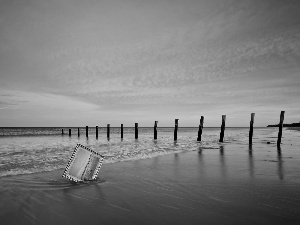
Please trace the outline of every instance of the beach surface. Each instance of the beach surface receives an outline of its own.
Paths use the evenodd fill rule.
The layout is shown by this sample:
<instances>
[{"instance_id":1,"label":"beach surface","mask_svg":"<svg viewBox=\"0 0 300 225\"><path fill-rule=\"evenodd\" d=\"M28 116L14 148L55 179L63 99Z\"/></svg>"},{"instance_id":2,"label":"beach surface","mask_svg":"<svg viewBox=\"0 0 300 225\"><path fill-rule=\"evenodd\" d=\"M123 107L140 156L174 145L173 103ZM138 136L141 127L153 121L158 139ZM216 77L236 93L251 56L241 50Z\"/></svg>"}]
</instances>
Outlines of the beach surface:
<instances>
[{"instance_id":1,"label":"beach surface","mask_svg":"<svg viewBox=\"0 0 300 225\"><path fill-rule=\"evenodd\" d=\"M247 145L225 144L216 149L202 149L172 154L145 159L107 164L103 165L96 181L88 183L75 184L61 177L64 170L60 169L55 171L0 177L0 225L13 224L158 224L300 224L300 201L299 150L293 146L286 145L279 151L275 145L261 145L249 149Z\"/></svg>"}]
</instances>

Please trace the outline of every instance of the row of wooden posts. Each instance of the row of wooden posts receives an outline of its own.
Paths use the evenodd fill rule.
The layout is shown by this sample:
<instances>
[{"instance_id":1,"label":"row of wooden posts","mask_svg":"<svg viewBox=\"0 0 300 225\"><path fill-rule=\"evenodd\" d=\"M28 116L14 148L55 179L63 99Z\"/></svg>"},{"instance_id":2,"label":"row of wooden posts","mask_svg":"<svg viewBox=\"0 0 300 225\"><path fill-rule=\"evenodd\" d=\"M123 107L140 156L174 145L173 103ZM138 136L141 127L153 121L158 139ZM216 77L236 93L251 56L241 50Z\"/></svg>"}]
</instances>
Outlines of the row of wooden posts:
<instances>
[{"instance_id":1,"label":"row of wooden posts","mask_svg":"<svg viewBox=\"0 0 300 225\"><path fill-rule=\"evenodd\" d=\"M278 135L277 146L280 146L281 142L283 124L285 111L281 111L280 117L279 130ZM251 113L250 127L249 134L249 145L252 145L253 132L253 128L255 113ZM223 142L224 140L225 127L226 115L222 115L222 120L220 136L219 142ZM197 141L201 141L202 131L203 130L204 118L205 117L201 116L198 133ZM178 124L179 119L175 119L174 137L174 141L176 141L177 140ZM154 126L154 138L156 141L157 137L157 127L158 121L155 121ZM135 123L135 139L138 139L138 123ZM107 137L109 140L110 136L110 124L107 124ZM121 137L123 140L123 124L121 124ZM89 134L88 133L88 126L86 126L86 137L88 138ZM98 126L96 126L96 138L98 138ZM78 127L78 136L80 136L80 130ZM71 136L71 129L69 129L69 136ZM62 135L64 135L64 131L62 128Z\"/></svg>"}]
</instances>

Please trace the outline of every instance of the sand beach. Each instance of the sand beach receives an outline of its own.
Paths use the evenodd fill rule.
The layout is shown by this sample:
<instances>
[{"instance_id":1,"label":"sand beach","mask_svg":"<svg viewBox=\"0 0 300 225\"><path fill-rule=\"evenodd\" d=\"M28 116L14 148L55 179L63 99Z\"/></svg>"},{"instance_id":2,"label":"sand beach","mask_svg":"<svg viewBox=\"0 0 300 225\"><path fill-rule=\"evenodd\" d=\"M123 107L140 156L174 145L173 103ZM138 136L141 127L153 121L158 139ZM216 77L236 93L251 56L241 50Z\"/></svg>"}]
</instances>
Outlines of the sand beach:
<instances>
[{"instance_id":1,"label":"sand beach","mask_svg":"<svg viewBox=\"0 0 300 225\"><path fill-rule=\"evenodd\" d=\"M0 178L0 217L2 225L11 224L154 224L300 224L300 187L299 164L300 155L293 147L286 145L279 153L274 145L263 145L250 149L245 145L241 145L225 143L218 149L200 149L193 151L170 154L147 159L104 164L96 181L88 183L74 184L61 177L63 170L58 170L25 175L9 176Z\"/></svg>"}]
</instances>

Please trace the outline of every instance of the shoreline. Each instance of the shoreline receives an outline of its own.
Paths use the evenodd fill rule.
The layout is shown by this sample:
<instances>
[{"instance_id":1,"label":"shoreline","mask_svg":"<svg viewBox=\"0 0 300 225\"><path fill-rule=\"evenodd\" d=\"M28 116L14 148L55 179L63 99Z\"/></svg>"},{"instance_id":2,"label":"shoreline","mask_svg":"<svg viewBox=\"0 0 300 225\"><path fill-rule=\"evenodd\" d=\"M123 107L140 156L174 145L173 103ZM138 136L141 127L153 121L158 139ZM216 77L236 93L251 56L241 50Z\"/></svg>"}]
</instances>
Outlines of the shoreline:
<instances>
[{"instance_id":1,"label":"shoreline","mask_svg":"<svg viewBox=\"0 0 300 225\"><path fill-rule=\"evenodd\" d=\"M96 223L107 224L238 224L297 224L300 220L300 180L295 178L296 174L287 174L290 169L287 165L293 168L298 159L290 159L286 153L285 165L271 160L278 157L275 150L269 162L261 160L262 150L257 148L248 153L246 146L227 145L217 150L189 151L133 161L126 161L102 165L97 181L84 184L73 184L66 179L62 178L63 169L26 175L19 175L0 178L0 214L1 224L92 224ZM241 156L237 158L237 151Z\"/></svg>"},{"instance_id":2,"label":"shoreline","mask_svg":"<svg viewBox=\"0 0 300 225\"><path fill-rule=\"evenodd\" d=\"M286 130L293 130L300 131L300 127L286 127Z\"/></svg>"}]
</instances>

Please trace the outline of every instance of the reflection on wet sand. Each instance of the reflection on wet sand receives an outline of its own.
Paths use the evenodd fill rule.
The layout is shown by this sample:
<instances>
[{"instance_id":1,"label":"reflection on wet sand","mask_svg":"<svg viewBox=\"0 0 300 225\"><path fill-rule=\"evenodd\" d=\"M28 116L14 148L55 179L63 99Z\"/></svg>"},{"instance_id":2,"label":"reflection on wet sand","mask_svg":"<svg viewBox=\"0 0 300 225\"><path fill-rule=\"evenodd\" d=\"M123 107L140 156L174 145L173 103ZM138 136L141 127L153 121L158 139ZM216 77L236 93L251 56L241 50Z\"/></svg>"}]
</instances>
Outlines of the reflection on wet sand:
<instances>
[{"instance_id":1,"label":"reflection on wet sand","mask_svg":"<svg viewBox=\"0 0 300 225\"><path fill-rule=\"evenodd\" d=\"M257 156L255 158L255 152L253 147L249 145L248 150L248 166L247 171L248 169L249 179L254 179L255 177L255 170L261 170L259 161L261 161L259 157L259 152L257 152ZM220 176L225 180L228 176L228 169L230 169L230 165L229 164L228 166L226 162L231 160L231 155L226 156L225 154L225 150L226 146L220 144L219 149L219 162L217 165L220 169ZM278 175L279 180L284 180L284 170L283 157L282 152L280 147L278 148L277 149L277 160L269 160L273 163L272 164L277 163L277 170L274 174ZM198 147L198 151L197 152L199 164L199 168L203 176L207 168L207 164L205 167L205 163L208 159L209 158L205 158L206 152L200 147ZM266 166L270 166L271 164L268 164L264 163L263 165ZM257 160L258 164L256 166L256 162ZM255 168L255 167L259 167L260 168Z\"/></svg>"},{"instance_id":2,"label":"reflection on wet sand","mask_svg":"<svg viewBox=\"0 0 300 225\"><path fill-rule=\"evenodd\" d=\"M253 150L252 146L249 146L249 170L250 176L253 180L254 176L254 160L253 156L252 152L253 154Z\"/></svg>"},{"instance_id":3,"label":"reflection on wet sand","mask_svg":"<svg viewBox=\"0 0 300 225\"><path fill-rule=\"evenodd\" d=\"M157 168L159 162L159 158L158 157L154 157L152 161L152 168Z\"/></svg>"},{"instance_id":4,"label":"reflection on wet sand","mask_svg":"<svg viewBox=\"0 0 300 225\"><path fill-rule=\"evenodd\" d=\"M283 162L282 158L281 147L279 146L277 146L277 151L278 167L278 175L280 180L283 180L284 178Z\"/></svg>"},{"instance_id":5,"label":"reflection on wet sand","mask_svg":"<svg viewBox=\"0 0 300 225\"><path fill-rule=\"evenodd\" d=\"M223 178L227 178L227 174L226 161L224 156L224 152L225 148L223 145L220 145L220 162L221 174Z\"/></svg>"},{"instance_id":6,"label":"reflection on wet sand","mask_svg":"<svg viewBox=\"0 0 300 225\"><path fill-rule=\"evenodd\" d=\"M174 166L175 164L174 169L174 175L177 177L179 175L180 171L180 158L178 153L174 153Z\"/></svg>"},{"instance_id":7,"label":"reflection on wet sand","mask_svg":"<svg viewBox=\"0 0 300 225\"><path fill-rule=\"evenodd\" d=\"M283 163L281 147L279 147L281 146L277 147L277 160L271 161L273 162L277 162L277 173L278 177L280 180L284 180L284 172ZM252 146L249 146L249 172L250 176L252 179L255 178L255 157L253 155L253 150Z\"/></svg>"},{"instance_id":8,"label":"reflection on wet sand","mask_svg":"<svg viewBox=\"0 0 300 225\"><path fill-rule=\"evenodd\" d=\"M199 147L198 150L198 156L199 164L198 162L201 177L205 177L205 164L203 151L201 147Z\"/></svg>"}]
</instances>

